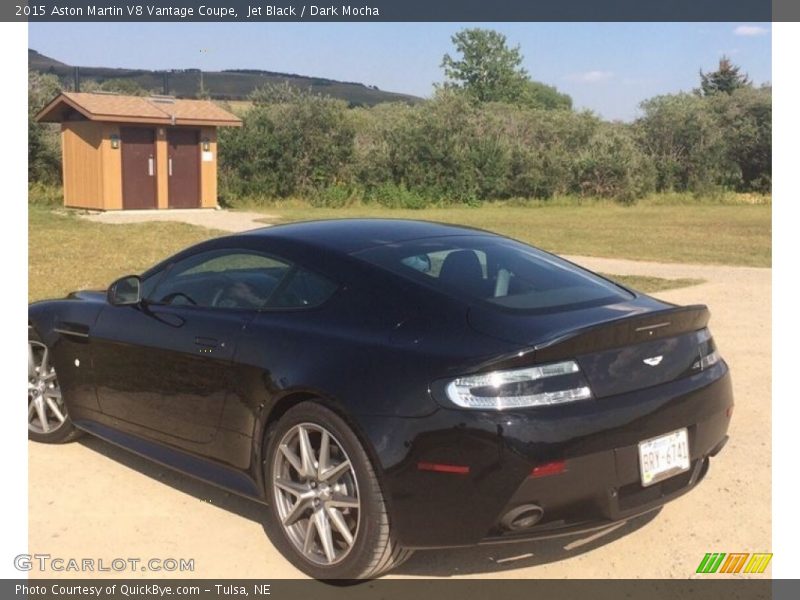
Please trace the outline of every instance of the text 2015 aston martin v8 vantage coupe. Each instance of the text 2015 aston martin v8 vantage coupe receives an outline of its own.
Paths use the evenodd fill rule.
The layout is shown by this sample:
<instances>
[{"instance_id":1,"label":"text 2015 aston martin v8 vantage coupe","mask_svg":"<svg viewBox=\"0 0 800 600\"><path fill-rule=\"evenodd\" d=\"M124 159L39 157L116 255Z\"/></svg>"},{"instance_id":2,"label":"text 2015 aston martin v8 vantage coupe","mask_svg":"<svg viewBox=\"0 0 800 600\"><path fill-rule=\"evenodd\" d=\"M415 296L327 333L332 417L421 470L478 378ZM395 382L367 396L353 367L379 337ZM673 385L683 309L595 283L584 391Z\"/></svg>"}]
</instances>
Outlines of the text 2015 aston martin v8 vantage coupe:
<instances>
[{"instance_id":1,"label":"text 2015 aston martin v8 vantage coupe","mask_svg":"<svg viewBox=\"0 0 800 600\"><path fill-rule=\"evenodd\" d=\"M624 288L561 259L518 242L483 231L433 223L395 220L337 220L286 225L215 239L187 249L138 276L122 277L105 292L75 292L65 299L33 303L29 309L29 437L40 442L64 442L85 431L151 459L264 503L272 540L292 563L310 575L321 579L374 577L400 563L415 549L534 538L594 529L653 510L692 488L706 475L710 459L725 445L733 404L730 377L707 326L709 314L705 306L678 307Z\"/></svg>"}]
</instances>

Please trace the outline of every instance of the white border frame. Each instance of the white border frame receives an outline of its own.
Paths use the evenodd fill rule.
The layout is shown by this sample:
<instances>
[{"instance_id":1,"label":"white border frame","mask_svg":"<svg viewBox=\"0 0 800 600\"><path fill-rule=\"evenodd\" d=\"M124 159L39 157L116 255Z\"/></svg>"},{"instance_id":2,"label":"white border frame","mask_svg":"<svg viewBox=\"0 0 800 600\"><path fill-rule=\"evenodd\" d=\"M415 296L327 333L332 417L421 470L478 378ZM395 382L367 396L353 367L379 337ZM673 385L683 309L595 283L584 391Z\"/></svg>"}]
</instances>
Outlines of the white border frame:
<instances>
[{"instance_id":1,"label":"white border frame","mask_svg":"<svg viewBox=\"0 0 800 600\"><path fill-rule=\"evenodd\" d=\"M772 411L773 421L772 444L772 493L773 557L772 572L774 578L796 578L798 573L800 527L797 516L797 497L796 476L799 470L796 443L800 418L800 395L797 383L797 339L800 334L797 293L798 258L800 254L800 237L797 230L800 219L800 177L798 143L800 139L800 82L797 77L796 57L800 55L800 23L773 23L773 257L772 323L777 325L772 327ZM744 476L751 469L769 468L769 465L740 465Z\"/></svg>"},{"instance_id":2,"label":"white border frame","mask_svg":"<svg viewBox=\"0 0 800 600\"><path fill-rule=\"evenodd\" d=\"M3 493L0 544L0 578L21 578L27 575L14 569L13 557L28 550L28 488L27 429L16 425L24 421L23 387L25 383L22 373L28 368L23 364L22 336L27 334L27 319L23 317L27 310L27 258L28 254L27 213L27 152L20 151L27 146L27 119L21 116L27 113L27 55L28 23L11 23L1 22L0 27L0 54L3 58L4 78L0 107L9 117L5 122L4 138L0 144L0 173L2 177L2 202L3 216L0 220L0 238L5 259L2 266L5 280L4 292L0 297L0 313L6 315L5 324L6 338L0 348L0 379L5 385L3 428L0 432L0 461L3 471Z\"/></svg>"},{"instance_id":3,"label":"white border frame","mask_svg":"<svg viewBox=\"0 0 800 600\"><path fill-rule=\"evenodd\" d=\"M800 154L797 149L800 138L800 80L797 76L796 57L800 55L800 23L774 23L773 30L774 137L773 142L773 322L779 325L773 330L773 437L772 488L773 510L773 577L784 578L795 576L800 532L796 511L796 477L788 476L798 471L795 441L800 420L800 396L795 378L797 343L800 332L794 283L797 279L800 238L797 229L800 213ZM22 396L23 355L21 348L22 327L27 295L27 155L19 150L27 145L26 119L13 117L6 120L5 138L0 146L0 161L3 177L3 217L0 221L0 239L4 241L6 293L0 297L0 309L10 322L5 325L12 338L0 346L0 381L13 383L10 395L5 396L0 452L3 465L4 493L0 542L0 578L16 578L24 575L13 568L13 557L27 551L27 459L26 431L14 424L23 422L24 403L12 400ZM20 107L27 105L27 23L0 23L0 54L4 57L5 79L0 104L8 115L20 115ZM744 464L740 466L744 476L751 469L771 468L769 465Z\"/></svg>"}]
</instances>

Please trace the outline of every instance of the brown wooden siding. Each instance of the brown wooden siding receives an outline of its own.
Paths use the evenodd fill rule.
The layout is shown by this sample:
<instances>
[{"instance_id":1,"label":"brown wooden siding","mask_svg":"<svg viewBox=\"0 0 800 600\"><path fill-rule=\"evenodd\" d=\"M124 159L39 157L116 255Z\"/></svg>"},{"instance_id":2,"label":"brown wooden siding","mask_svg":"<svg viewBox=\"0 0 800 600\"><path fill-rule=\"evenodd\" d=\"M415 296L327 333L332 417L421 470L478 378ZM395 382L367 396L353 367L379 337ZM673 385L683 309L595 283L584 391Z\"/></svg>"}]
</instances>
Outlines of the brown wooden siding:
<instances>
[{"instance_id":1,"label":"brown wooden siding","mask_svg":"<svg viewBox=\"0 0 800 600\"><path fill-rule=\"evenodd\" d=\"M87 121L70 121L62 124L64 202L66 206L96 209L104 209L104 174L102 156L100 149L102 142L102 131L98 124Z\"/></svg>"},{"instance_id":2,"label":"brown wooden siding","mask_svg":"<svg viewBox=\"0 0 800 600\"><path fill-rule=\"evenodd\" d=\"M216 128L211 127L201 128L200 136L201 150L202 153L202 144L204 139L209 139L209 150L212 160L208 161L204 160L201 153L201 163L200 167L201 177L201 207L206 208L215 208L218 202L217 193L217 132Z\"/></svg>"},{"instance_id":3,"label":"brown wooden siding","mask_svg":"<svg viewBox=\"0 0 800 600\"><path fill-rule=\"evenodd\" d=\"M111 141L112 136L120 137L120 128L119 124L107 123L102 125L103 134L102 149L103 172L104 210L118 210L123 208L122 199L122 170L121 148L113 149Z\"/></svg>"},{"instance_id":4,"label":"brown wooden siding","mask_svg":"<svg viewBox=\"0 0 800 600\"><path fill-rule=\"evenodd\" d=\"M156 155L157 173L158 177L157 182L157 205L159 209L169 209L168 192L168 148L166 134L166 130L163 126L157 128L156 135Z\"/></svg>"},{"instance_id":5,"label":"brown wooden siding","mask_svg":"<svg viewBox=\"0 0 800 600\"><path fill-rule=\"evenodd\" d=\"M101 210L123 210L121 148L112 148L111 136L120 136L120 123L84 121L65 121L62 125L62 147L64 194L65 206ZM214 209L217 205L217 168L218 160L217 131L215 127L201 127L199 136L200 176L200 207ZM157 209L169 208L168 185L168 148L165 127L159 125L156 129ZM205 154L202 148L204 140L208 140L209 149Z\"/></svg>"}]
</instances>

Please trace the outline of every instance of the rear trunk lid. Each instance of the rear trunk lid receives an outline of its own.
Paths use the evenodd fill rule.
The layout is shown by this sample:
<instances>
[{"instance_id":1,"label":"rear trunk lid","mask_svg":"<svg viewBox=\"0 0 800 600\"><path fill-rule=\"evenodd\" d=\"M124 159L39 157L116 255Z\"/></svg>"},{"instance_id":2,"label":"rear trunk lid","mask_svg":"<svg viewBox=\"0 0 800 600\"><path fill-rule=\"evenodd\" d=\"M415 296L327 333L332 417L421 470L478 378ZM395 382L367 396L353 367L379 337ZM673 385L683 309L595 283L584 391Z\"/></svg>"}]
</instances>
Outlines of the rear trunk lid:
<instances>
[{"instance_id":1,"label":"rear trunk lid","mask_svg":"<svg viewBox=\"0 0 800 600\"><path fill-rule=\"evenodd\" d=\"M704 332L710 316L705 305L677 307L646 297L639 297L629 302L577 311L534 315L509 314L482 308L471 308L468 316L471 326L483 333L524 345L530 348L498 362L491 368L511 368L534 362L538 364L570 359L577 361L589 384L595 397L600 398L654 386L684 377L696 371L701 355L712 343Z\"/></svg>"}]
</instances>

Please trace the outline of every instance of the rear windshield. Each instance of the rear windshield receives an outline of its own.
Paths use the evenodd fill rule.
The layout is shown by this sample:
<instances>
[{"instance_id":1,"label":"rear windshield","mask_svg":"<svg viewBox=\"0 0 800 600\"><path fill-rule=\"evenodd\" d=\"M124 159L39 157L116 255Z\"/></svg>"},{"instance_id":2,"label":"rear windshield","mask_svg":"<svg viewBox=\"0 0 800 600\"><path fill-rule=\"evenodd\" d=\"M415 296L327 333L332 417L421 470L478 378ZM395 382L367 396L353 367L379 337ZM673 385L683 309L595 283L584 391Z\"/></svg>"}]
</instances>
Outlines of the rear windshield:
<instances>
[{"instance_id":1,"label":"rear windshield","mask_svg":"<svg viewBox=\"0 0 800 600\"><path fill-rule=\"evenodd\" d=\"M465 300L487 302L501 308L526 311L567 310L630 300L633 296L621 287L556 257L521 243L500 237L480 236L450 236L401 242L377 247L358 252L354 256L397 274Z\"/></svg>"}]
</instances>

